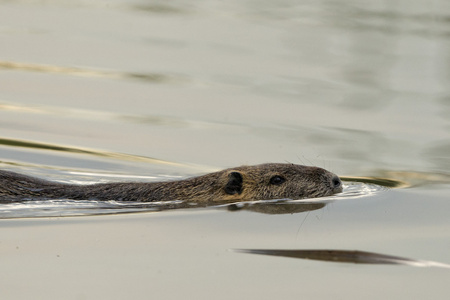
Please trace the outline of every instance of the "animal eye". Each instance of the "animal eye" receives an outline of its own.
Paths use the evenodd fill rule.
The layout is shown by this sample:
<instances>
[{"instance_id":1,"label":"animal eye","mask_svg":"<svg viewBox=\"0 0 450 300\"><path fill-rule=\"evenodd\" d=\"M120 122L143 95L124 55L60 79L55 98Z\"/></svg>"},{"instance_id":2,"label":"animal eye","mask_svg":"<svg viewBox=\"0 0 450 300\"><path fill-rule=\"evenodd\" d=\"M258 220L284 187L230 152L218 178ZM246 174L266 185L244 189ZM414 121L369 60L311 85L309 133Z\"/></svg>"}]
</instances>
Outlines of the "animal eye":
<instances>
[{"instance_id":1,"label":"animal eye","mask_svg":"<svg viewBox=\"0 0 450 300\"><path fill-rule=\"evenodd\" d=\"M277 185L279 185L285 182L285 178L281 176L277 175L276 175L270 178L270 184Z\"/></svg>"}]
</instances>

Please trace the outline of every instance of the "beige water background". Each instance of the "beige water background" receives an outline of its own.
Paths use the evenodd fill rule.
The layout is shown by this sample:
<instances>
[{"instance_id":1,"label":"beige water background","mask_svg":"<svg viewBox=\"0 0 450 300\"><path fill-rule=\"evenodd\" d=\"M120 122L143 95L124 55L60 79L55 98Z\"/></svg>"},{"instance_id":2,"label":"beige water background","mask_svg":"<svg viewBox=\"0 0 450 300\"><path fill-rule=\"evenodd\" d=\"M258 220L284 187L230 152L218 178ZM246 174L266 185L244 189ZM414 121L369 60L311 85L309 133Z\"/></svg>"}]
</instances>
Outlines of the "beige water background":
<instances>
[{"instance_id":1,"label":"beige water background","mask_svg":"<svg viewBox=\"0 0 450 300\"><path fill-rule=\"evenodd\" d=\"M140 1L0 1L0 167L50 179L77 182L124 180L156 180L184 177L238 165L271 162L289 162L322 166L344 176L384 177L407 182L410 188L385 190L359 197L337 197L320 209L296 214L271 215L248 211L231 212L215 208L82 217L21 218L7 207L0 208L0 287L2 299L374 299L449 299L449 269L388 265L357 265L235 253L229 249L342 249L368 251L450 264L450 84L450 6L447 1Z\"/></svg>"}]
</instances>

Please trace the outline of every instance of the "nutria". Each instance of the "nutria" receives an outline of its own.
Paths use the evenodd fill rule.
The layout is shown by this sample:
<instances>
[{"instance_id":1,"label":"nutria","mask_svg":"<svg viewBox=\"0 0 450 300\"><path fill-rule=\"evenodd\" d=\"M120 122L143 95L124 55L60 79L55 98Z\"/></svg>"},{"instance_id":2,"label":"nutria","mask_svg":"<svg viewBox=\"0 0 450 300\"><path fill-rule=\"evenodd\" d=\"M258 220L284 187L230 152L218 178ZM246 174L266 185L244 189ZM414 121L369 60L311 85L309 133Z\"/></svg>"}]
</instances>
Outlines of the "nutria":
<instances>
[{"instance_id":1,"label":"nutria","mask_svg":"<svg viewBox=\"0 0 450 300\"><path fill-rule=\"evenodd\" d=\"M342 184L338 176L321 168L290 164L280 164L271 163L252 166L242 166L183 180L162 182L129 182L103 183L87 185L66 184L43 180L7 171L0 171L0 202L5 202L46 199L101 200L134 201L145 202L175 200L183 200L188 202L207 203L225 201L240 201L278 199L287 198L291 199L312 198L332 195L342 191Z\"/></svg>"}]
</instances>

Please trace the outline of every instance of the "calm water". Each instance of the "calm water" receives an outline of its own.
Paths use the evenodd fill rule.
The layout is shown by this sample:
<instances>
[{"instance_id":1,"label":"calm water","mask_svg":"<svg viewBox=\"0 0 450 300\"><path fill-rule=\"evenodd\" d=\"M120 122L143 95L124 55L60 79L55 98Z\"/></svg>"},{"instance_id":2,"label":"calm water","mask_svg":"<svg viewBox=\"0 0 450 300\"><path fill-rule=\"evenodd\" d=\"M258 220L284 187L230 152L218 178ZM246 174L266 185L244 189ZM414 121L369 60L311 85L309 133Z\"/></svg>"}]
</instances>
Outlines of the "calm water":
<instances>
[{"instance_id":1,"label":"calm water","mask_svg":"<svg viewBox=\"0 0 450 300\"><path fill-rule=\"evenodd\" d=\"M288 162L321 166L355 181L347 181L344 195L303 203L295 213L270 214L255 206L235 210L219 207L158 211L151 207L121 207L116 203L91 203L51 202L0 207L1 288L4 299L121 299L126 298L303 299L448 299L450 271L445 268L342 263L240 253L232 249L358 250L450 264L450 4L446 1L276 1L129 1L0 1L0 168L54 180L82 183L128 180L150 181L182 178L232 166L270 162ZM403 188L384 189L385 182L405 182Z\"/></svg>"}]
</instances>

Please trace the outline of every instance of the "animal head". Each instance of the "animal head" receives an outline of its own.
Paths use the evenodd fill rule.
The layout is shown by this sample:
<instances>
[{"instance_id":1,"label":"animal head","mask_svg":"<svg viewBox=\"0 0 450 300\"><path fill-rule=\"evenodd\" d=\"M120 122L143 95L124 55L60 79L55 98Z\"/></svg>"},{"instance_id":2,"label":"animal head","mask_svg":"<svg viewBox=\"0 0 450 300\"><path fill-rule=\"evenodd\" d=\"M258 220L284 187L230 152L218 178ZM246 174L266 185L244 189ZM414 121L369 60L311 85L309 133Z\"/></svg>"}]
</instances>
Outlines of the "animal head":
<instances>
[{"instance_id":1,"label":"animal head","mask_svg":"<svg viewBox=\"0 0 450 300\"><path fill-rule=\"evenodd\" d=\"M223 171L222 179L225 184L223 188L224 198L228 200L257 200L280 199L286 198L291 199L311 198L329 196L342 191L342 183L338 176L328 171L321 168L290 164L264 164L253 166L244 166Z\"/></svg>"}]
</instances>

